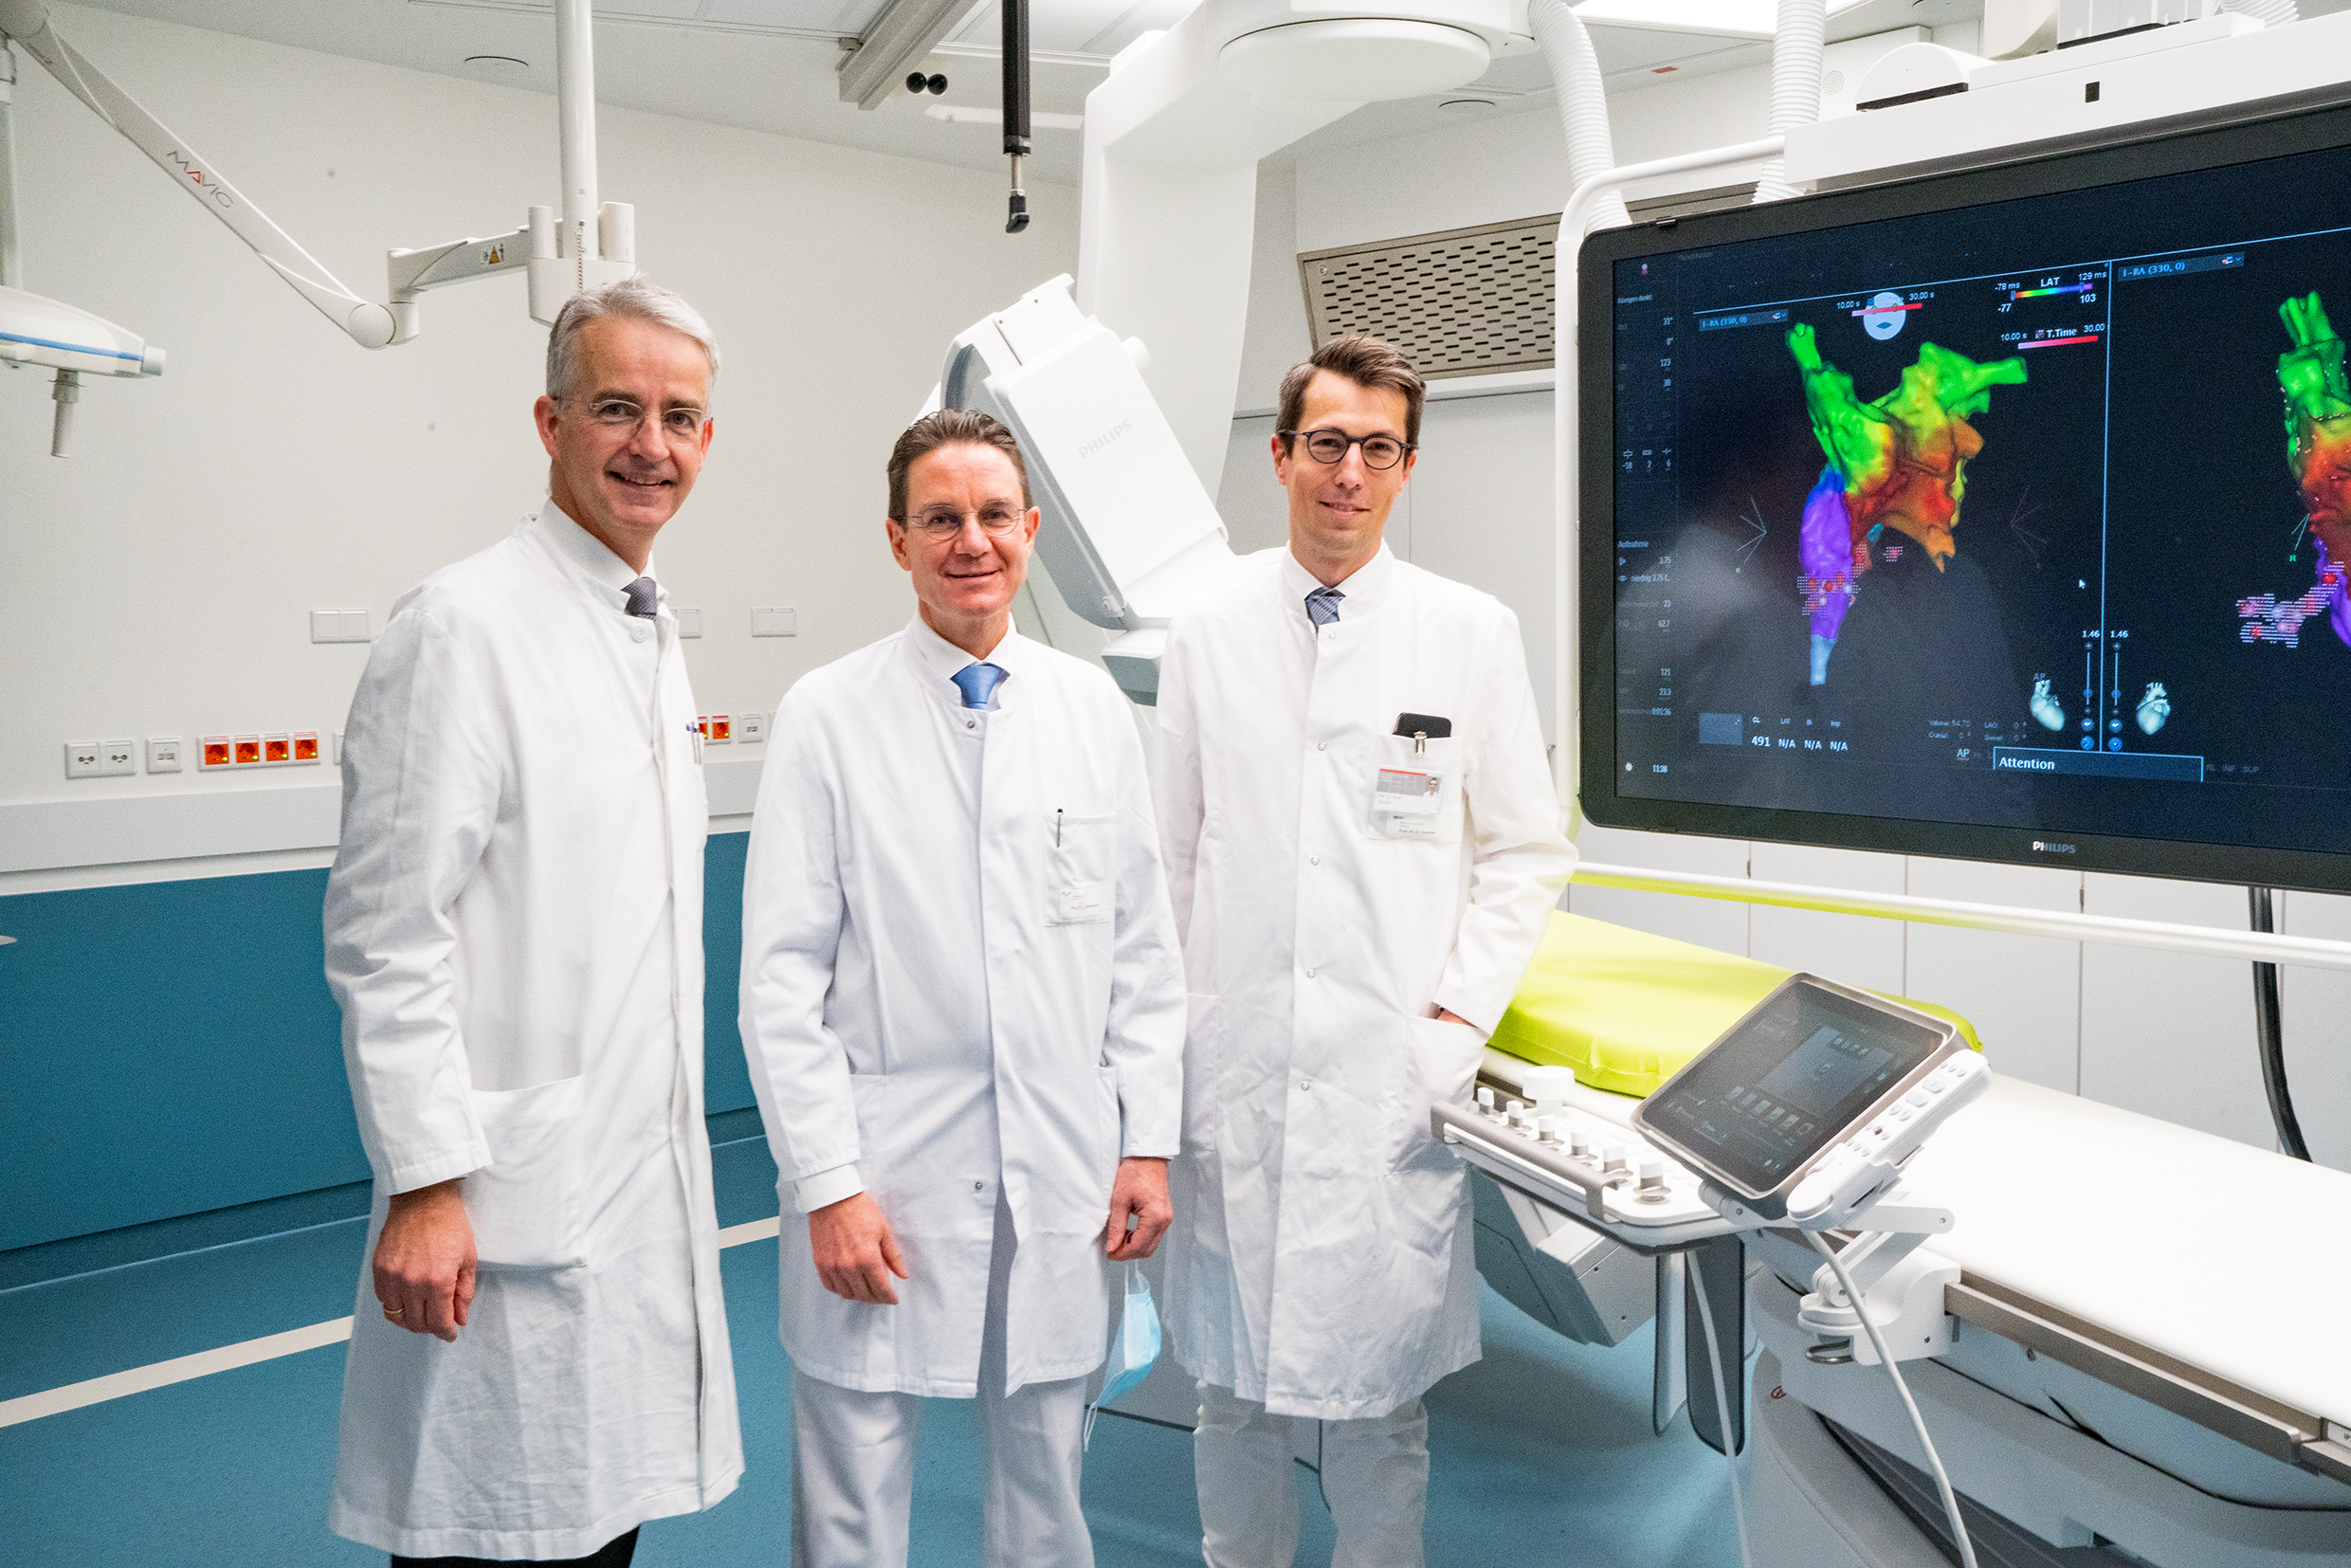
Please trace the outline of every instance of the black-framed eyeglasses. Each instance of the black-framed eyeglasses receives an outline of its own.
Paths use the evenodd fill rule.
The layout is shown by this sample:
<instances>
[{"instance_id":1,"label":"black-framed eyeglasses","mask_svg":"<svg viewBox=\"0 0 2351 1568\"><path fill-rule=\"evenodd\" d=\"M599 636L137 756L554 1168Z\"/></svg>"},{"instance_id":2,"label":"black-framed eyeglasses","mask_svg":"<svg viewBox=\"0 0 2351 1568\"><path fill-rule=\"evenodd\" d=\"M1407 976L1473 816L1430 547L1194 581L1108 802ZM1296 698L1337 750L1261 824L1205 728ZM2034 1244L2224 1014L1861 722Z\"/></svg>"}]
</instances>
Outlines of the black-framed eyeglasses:
<instances>
[{"instance_id":1,"label":"black-framed eyeglasses","mask_svg":"<svg viewBox=\"0 0 2351 1568\"><path fill-rule=\"evenodd\" d=\"M1325 465L1335 465L1343 461L1350 447L1360 447L1365 465L1379 470L1392 468L1417 447L1382 434L1355 438L1337 428L1320 428L1309 431L1281 430L1276 433L1285 438L1303 442L1309 456Z\"/></svg>"}]
</instances>

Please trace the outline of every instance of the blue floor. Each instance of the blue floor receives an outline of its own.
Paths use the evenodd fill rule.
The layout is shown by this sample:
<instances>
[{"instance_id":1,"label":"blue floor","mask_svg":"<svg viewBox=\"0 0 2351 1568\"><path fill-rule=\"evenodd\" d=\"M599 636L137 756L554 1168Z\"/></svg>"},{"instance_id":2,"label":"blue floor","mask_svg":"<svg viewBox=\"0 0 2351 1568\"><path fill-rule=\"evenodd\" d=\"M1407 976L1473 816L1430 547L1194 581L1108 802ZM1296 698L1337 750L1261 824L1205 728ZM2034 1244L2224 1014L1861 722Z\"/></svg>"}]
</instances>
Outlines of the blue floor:
<instances>
[{"instance_id":1,"label":"blue floor","mask_svg":"<svg viewBox=\"0 0 2351 1568\"><path fill-rule=\"evenodd\" d=\"M385 1560L325 1531L343 1353L339 1344L0 1429L0 1564L25 1568L332 1568ZM1695 1441L1682 1416L1662 1438L1649 1433L1650 1347L1647 1329L1613 1351L1564 1342L1489 1292L1483 1295L1485 1358L1431 1393L1432 1462L1427 1558L1439 1568L1733 1568L1738 1560L1722 1460ZM348 1221L0 1293L0 1399L346 1315L351 1312L364 1239L361 1222ZM636 1561L645 1568L702 1568L786 1562L789 1452L783 1412L785 1363L775 1338L775 1242L770 1239L726 1249L722 1262L749 1469L739 1491L710 1513L647 1525ZM1187 1432L1106 1416L1098 1427L1084 1476L1086 1509L1102 1568L1176 1568L1200 1561ZM922 1568L957 1568L981 1562L976 1431L968 1402L935 1401L926 1412L913 1522L914 1561ZM773 1212L773 1167L755 1139L716 1151L722 1225ZM1300 1468L1303 1566L1328 1562L1333 1537L1313 1474Z\"/></svg>"}]
</instances>

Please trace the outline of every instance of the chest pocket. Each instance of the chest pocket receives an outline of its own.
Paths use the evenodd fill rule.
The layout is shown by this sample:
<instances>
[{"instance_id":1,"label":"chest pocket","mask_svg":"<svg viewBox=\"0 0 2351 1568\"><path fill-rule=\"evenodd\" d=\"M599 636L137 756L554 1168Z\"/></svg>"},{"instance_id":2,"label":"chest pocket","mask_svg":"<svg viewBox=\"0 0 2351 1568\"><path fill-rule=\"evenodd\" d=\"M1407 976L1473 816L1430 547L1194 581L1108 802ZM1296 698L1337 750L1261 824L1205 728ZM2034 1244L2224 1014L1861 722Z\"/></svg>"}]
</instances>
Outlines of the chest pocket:
<instances>
[{"instance_id":1,"label":"chest pocket","mask_svg":"<svg viewBox=\"0 0 2351 1568\"><path fill-rule=\"evenodd\" d=\"M1048 925L1082 925L1111 921L1115 893L1114 868L1115 819L1110 813L1084 813L1057 811L1045 815L1045 876L1042 893Z\"/></svg>"},{"instance_id":2,"label":"chest pocket","mask_svg":"<svg viewBox=\"0 0 2351 1568\"><path fill-rule=\"evenodd\" d=\"M1380 736L1375 751L1376 766L1365 804L1369 831L1372 837L1455 845L1462 837L1462 756L1457 737L1431 738L1419 742L1410 736Z\"/></svg>"}]
</instances>

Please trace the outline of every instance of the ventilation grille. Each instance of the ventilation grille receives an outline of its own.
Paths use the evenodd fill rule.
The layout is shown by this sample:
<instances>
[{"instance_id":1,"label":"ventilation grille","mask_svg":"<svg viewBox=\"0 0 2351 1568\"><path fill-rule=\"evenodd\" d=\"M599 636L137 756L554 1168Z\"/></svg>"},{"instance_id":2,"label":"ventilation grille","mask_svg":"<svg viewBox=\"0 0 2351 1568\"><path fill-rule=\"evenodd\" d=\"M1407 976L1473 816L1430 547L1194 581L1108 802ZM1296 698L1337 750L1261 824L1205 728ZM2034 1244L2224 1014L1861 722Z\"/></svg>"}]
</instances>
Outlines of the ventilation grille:
<instances>
[{"instance_id":1,"label":"ventilation grille","mask_svg":"<svg viewBox=\"0 0 2351 1568\"><path fill-rule=\"evenodd\" d=\"M1317 345L1349 334L1370 334L1398 346L1427 379L1550 368L1555 360L1556 215L1303 254L1298 259L1313 340ZM1634 223L1652 223L1749 203L1756 188L1751 183L1648 198L1628 205Z\"/></svg>"},{"instance_id":2,"label":"ventilation grille","mask_svg":"<svg viewBox=\"0 0 2351 1568\"><path fill-rule=\"evenodd\" d=\"M1557 217L1432 233L1376 245L1309 253L1299 258L1313 338L1317 345L1345 335L1370 334L1396 345L1428 379L1548 367L1554 360L1553 301Z\"/></svg>"}]
</instances>

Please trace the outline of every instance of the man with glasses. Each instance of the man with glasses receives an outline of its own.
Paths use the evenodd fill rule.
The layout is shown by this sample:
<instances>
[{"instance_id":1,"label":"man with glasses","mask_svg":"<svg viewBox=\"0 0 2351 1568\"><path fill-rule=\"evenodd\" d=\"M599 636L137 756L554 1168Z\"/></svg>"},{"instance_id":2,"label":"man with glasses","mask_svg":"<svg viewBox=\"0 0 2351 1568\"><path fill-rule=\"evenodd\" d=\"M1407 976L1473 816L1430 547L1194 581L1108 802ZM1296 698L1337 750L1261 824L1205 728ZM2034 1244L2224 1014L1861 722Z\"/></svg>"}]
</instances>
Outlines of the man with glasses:
<instances>
[{"instance_id":1,"label":"man with glasses","mask_svg":"<svg viewBox=\"0 0 2351 1568\"><path fill-rule=\"evenodd\" d=\"M554 323L537 423L551 463L549 501L506 540L431 577L401 599L370 658L346 725L342 836L324 907L328 977L342 1009L344 1048L360 1133L376 1176L370 1250L348 1354L332 1528L411 1564L519 1560L626 1565L642 1521L709 1508L732 1491L742 1470L702 1101L702 860L707 816L693 700L650 549L693 487L712 438L708 410L718 356L704 320L676 294L635 279L575 296Z\"/></svg>"},{"instance_id":2,"label":"man with glasses","mask_svg":"<svg viewBox=\"0 0 2351 1568\"><path fill-rule=\"evenodd\" d=\"M1011 623L1039 522L1016 440L988 416L949 410L903 431L888 460L888 542L919 602L903 630L799 680L775 713L753 830L746 881L741 1031L781 1184L780 1329L793 1367L794 1446L791 1559L796 1568L903 1568L920 1398L976 1396L987 1455L985 1557L996 1568L1091 1568L1092 1551L1077 1491L1086 1377L1105 1357L1105 1264L1149 1257L1169 1221L1165 1160L1177 1147L1184 996L1139 738L1128 703L1103 670L1020 636Z\"/></svg>"},{"instance_id":3,"label":"man with glasses","mask_svg":"<svg viewBox=\"0 0 2351 1568\"><path fill-rule=\"evenodd\" d=\"M1431 1103L1467 1099L1485 1037L1500 1021L1572 868L1515 617L1493 598L1394 558L1382 528L1414 465L1424 385L1403 355L1375 338L1329 341L1285 376L1271 457L1289 501L1289 545L1261 553L1171 627L1159 681L1159 793L1170 889L1194 993L1168 1269L1170 1343L1201 1382L1195 1475L1209 1568L1286 1568L1297 1545L1292 1418L1320 1418L1321 1482L1338 1527L1334 1568L1419 1564L1428 1469L1424 1390L1478 1356L1479 1325L1466 1175L1428 1129Z\"/></svg>"}]
</instances>

